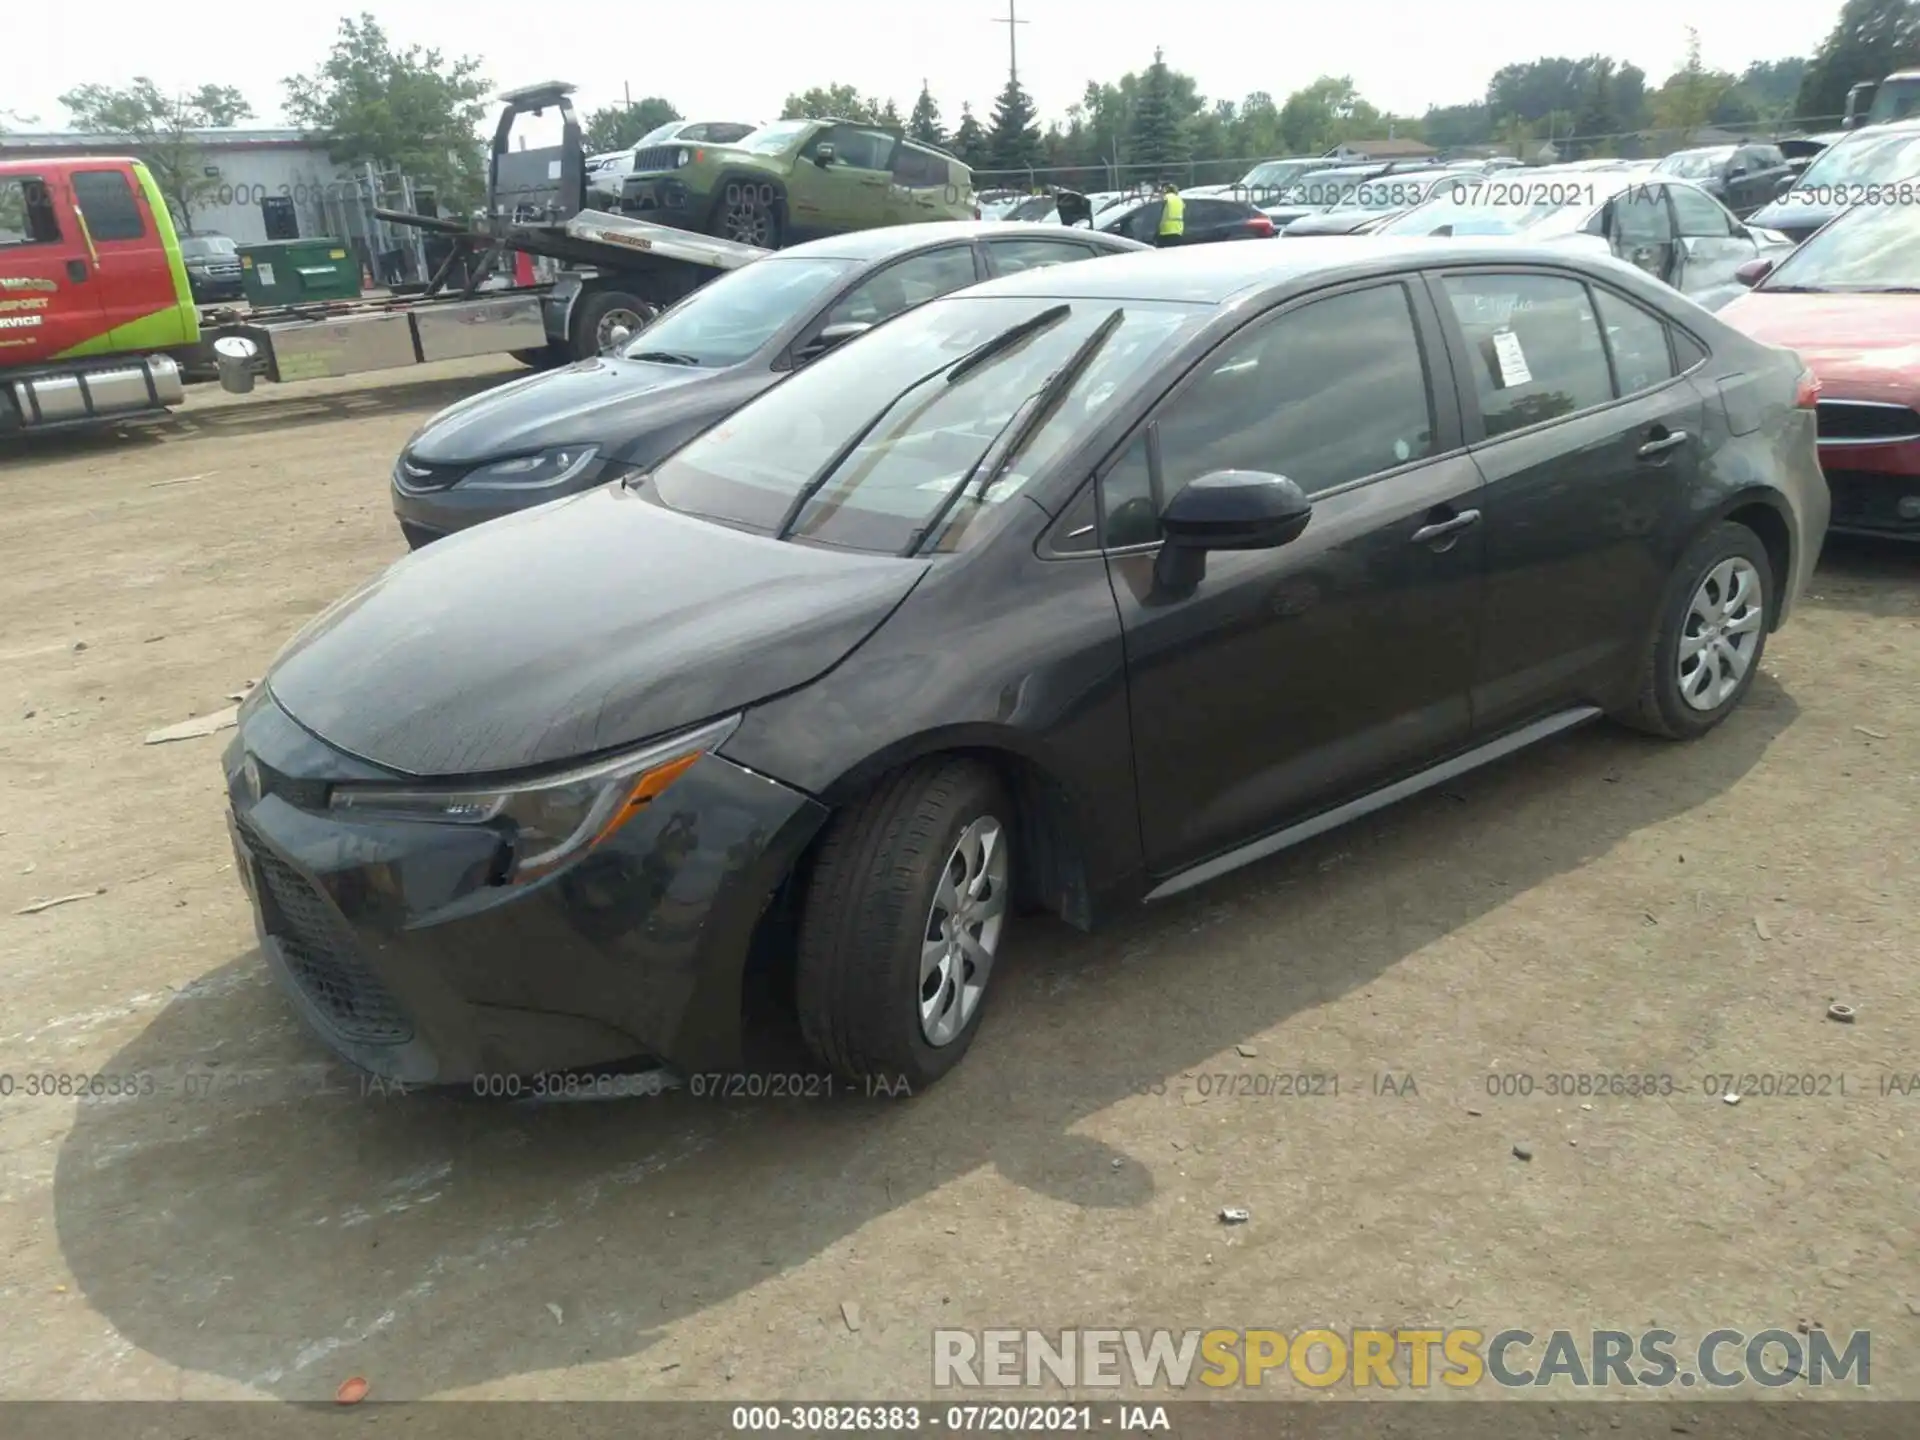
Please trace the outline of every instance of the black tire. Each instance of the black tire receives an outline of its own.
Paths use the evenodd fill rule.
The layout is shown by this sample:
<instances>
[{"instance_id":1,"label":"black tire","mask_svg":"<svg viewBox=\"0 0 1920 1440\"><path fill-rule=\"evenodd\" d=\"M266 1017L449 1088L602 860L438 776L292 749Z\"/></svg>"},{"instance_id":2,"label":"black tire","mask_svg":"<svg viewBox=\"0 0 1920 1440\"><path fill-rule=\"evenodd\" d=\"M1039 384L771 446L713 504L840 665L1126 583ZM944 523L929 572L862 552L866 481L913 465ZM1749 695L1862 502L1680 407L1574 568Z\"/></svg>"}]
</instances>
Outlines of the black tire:
<instances>
[{"instance_id":1,"label":"black tire","mask_svg":"<svg viewBox=\"0 0 1920 1440\"><path fill-rule=\"evenodd\" d=\"M1743 525L1722 521L1696 539L1676 566L1668 582L1642 664L1638 694L1634 704L1614 717L1623 724L1664 738L1689 740L1710 731L1738 706L1759 671L1777 603L1771 560L1757 533ZM1698 708L1683 697L1679 661L1681 643L1692 627L1691 602L1716 568L1730 561L1744 561L1758 575L1759 595L1753 603L1761 616L1746 667L1737 684L1710 708Z\"/></svg>"},{"instance_id":2,"label":"black tire","mask_svg":"<svg viewBox=\"0 0 1920 1440\"><path fill-rule=\"evenodd\" d=\"M590 359L604 352L600 334L603 325L617 312L624 311L642 321L641 329L659 313L660 308L631 293L617 290L597 290L579 300L573 313L569 348L573 359L580 360Z\"/></svg>"},{"instance_id":3,"label":"black tire","mask_svg":"<svg viewBox=\"0 0 1920 1440\"><path fill-rule=\"evenodd\" d=\"M769 182L745 178L729 178L720 185L709 227L710 233L717 237L772 250L781 248L784 233L782 199L778 190Z\"/></svg>"},{"instance_id":4,"label":"black tire","mask_svg":"<svg viewBox=\"0 0 1920 1440\"><path fill-rule=\"evenodd\" d=\"M553 368L566 363L571 357L566 347L554 343L537 348L516 350L509 352L511 358L531 368L538 370Z\"/></svg>"},{"instance_id":5,"label":"black tire","mask_svg":"<svg viewBox=\"0 0 1920 1440\"><path fill-rule=\"evenodd\" d=\"M1012 898L1016 817L1006 790L990 767L968 758L944 757L919 764L891 777L830 821L809 877L799 929L795 995L802 1036L815 1059L848 1079L882 1081L917 1092L957 1065L972 1042L993 993L992 972L976 1006L953 1038L937 1046L928 1041L921 1019L921 951L929 926L937 887L964 829L983 816L998 821L1006 857L1007 899ZM1004 918L996 957L1004 953Z\"/></svg>"}]
</instances>

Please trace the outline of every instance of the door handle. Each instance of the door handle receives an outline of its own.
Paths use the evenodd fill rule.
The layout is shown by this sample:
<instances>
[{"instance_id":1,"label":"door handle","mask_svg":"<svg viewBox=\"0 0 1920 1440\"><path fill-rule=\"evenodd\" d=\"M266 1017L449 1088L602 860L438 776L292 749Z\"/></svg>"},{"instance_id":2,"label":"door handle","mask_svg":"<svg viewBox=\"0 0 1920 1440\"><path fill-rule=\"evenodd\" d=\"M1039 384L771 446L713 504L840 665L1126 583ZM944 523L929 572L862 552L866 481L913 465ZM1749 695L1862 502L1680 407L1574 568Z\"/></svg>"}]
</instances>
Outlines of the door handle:
<instances>
[{"instance_id":1,"label":"door handle","mask_svg":"<svg viewBox=\"0 0 1920 1440\"><path fill-rule=\"evenodd\" d=\"M1477 510L1466 510L1446 520L1425 525L1411 535L1411 542L1417 544L1430 544L1444 539L1451 543L1450 537L1478 523L1482 514Z\"/></svg>"},{"instance_id":2,"label":"door handle","mask_svg":"<svg viewBox=\"0 0 1920 1440\"><path fill-rule=\"evenodd\" d=\"M71 259L66 262L66 271L69 279L76 283L84 282L88 277L89 272L86 260Z\"/></svg>"},{"instance_id":3,"label":"door handle","mask_svg":"<svg viewBox=\"0 0 1920 1440\"><path fill-rule=\"evenodd\" d=\"M1686 443L1690 438L1687 432L1680 430L1674 430L1662 437L1651 440L1639 447L1637 454L1640 459L1655 458Z\"/></svg>"}]
</instances>

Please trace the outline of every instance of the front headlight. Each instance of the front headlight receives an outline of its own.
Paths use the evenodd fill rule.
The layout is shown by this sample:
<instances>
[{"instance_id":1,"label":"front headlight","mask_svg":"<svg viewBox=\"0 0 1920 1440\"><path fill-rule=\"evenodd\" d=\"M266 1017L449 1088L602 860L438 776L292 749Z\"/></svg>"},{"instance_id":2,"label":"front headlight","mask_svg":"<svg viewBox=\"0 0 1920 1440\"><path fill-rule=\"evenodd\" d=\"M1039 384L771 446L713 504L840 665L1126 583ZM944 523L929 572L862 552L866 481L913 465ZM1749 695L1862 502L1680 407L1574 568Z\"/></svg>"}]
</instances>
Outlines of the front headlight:
<instances>
[{"instance_id":1,"label":"front headlight","mask_svg":"<svg viewBox=\"0 0 1920 1440\"><path fill-rule=\"evenodd\" d=\"M497 461L477 467L458 483L467 488L500 489L520 489L553 487L578 477L597 457L598 447L591 445L573 445L553 448L537 454Z\"/></svg>"},{"instance_id":2,"label":"front headlight","mask_svg":"<svg viewBox=\"0 0 1920 1440\"><path fill-rule=\"evenodd\" d=\"M643 748L538 779L487 789L341 784L330 790L329 809L344 816L467 825L495 825L505 830L513 852L507 883L524 883L541 878L599 846L640 813L706 753L723 744L740 722L737 714Z\"/></svg>"},{"instance_id":3,"label":"front headlight","mask_svg":"<svg viewBox=\"0 0 1920 1440\"><path fill-rule=\"evenodd\" d=\"M692 156L689 150L683 148L676 151L675 162L676 168L681 168L690 163Z\"/></svg>"}]
</instances>

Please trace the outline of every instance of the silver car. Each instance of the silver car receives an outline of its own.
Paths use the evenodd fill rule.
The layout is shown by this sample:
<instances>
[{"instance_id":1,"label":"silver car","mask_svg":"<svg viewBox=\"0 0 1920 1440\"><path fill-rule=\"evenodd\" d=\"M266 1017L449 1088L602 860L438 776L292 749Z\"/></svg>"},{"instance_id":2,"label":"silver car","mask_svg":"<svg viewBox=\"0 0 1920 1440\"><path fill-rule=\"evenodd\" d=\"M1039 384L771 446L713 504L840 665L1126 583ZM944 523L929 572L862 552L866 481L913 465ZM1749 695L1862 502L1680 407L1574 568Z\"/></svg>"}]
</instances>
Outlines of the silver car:
<instances>
[{"instance_id":1,"label":"silver car","mask_svg":"<svg viewBox=\"0 0 1920 1440\"><path fill-rule=\"evenodd\" d=\"M1735 273L1751 260L1783 258L1795 245L1784 234L1738 220L1714 197L1690 182L1637 169L1609 170L1557 167L1451 182L1421 205L1372 232L1381 235L1515 236L1531 243L1557 243L1594 253L1610 253L1647 272L1712 311L1746 290Z\"/></svg>"}]
</instances>

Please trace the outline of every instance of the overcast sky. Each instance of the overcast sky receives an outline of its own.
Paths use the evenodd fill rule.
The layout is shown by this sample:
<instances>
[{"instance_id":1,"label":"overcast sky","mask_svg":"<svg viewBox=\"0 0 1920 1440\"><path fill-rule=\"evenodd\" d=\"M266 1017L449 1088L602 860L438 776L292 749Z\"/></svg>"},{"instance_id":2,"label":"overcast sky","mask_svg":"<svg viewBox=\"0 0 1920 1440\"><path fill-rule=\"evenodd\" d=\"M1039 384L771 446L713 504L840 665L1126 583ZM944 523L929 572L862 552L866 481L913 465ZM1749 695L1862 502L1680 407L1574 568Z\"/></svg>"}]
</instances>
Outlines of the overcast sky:
<instances>
[{"instance_id":1,"label":"overcast sky","mask_svg":"<svg viewBox=\"0 0 1920 1440\"><path fill-rule=\"evenodd\" d=\"M1020 73L1046 119L1062 116L1090 79L1110 80L1149 64L1158 45L1170 65L1195 75L1207 96L1238 98L1262 88L1278 99L1321 74L1350 74L1367 100L1398 114L1478 98L1496 68L1545 55L1611 54L1643 67L1656 85L1682 58L1687 24L1699 29L1708 65L1738 71L1750 61L1810 52L1833 25L1838 3L1758 6L1751 0L1597 0L1572 4L1522 0L1437 4L1408 0L1353 0L1286 11L1250 0L1020 0ZM585 108L658 93L691 117L773 119L788 92L838 81L909 107L924 76L952 126L965 99L984 119L1007 72L1006 0L729 0L708 12L699 4L654 6L629 0L371 0L370 9L395 40L479 55L500 88L559 78L577 83ZM319 5L231 6L194 10L130 0L6 0L7 18L0 53L0 110L38 118L42 129L65 126L57 95L84 82L123 84L139 73L182 89L209 82L238 85L267 125L278 121L282 75L316 65L331 43L340 12Z\"/></svg>"}]
</instances>

